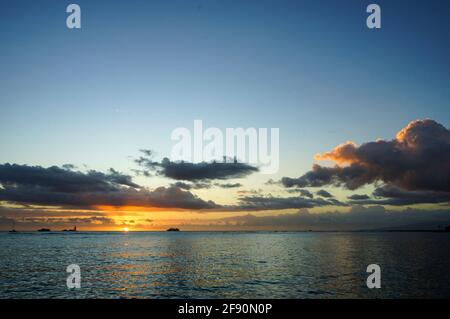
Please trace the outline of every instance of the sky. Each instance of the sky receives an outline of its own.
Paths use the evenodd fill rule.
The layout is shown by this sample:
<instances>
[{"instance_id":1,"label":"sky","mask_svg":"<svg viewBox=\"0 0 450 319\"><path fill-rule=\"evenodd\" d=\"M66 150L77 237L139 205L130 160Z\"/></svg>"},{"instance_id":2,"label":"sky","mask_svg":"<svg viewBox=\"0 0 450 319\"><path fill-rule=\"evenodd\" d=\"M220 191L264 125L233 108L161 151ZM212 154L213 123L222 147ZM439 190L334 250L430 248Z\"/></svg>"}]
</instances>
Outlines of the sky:
<instances>
[{"instance_id":1,"label":"sky","mask_svg":"<svg viewBox=\"0 0 450 319\"><path fill-rule=\"evenodd\" d=\"M175 225L192 230L241 229L319 229L384 227L447 222L450 197L449 167L441 164L449 161L450 91L450 3L446 1L377 1L381 8L382 29L368 29L366 7L374 1L226 1L222 0L184 1L72 1L81 7L81 29L67 29L66 22L68 1L18 1L2 3L0 25L0 229L49 227L60 229L75 225L87 230L156 230ZM170 138L173 130L179 127L193 128L194 120L202 120L205 127L230 128L280 128L280 164L277 173L268 175L252 170L252 165L243 163L238 172L218 174L225 166L166 164L161 159L169 156L174 143ZM330 180L317 182L313 164L341 167L340 171L327 171ZM364 172L364 178L343 168L353 165ZM356 144L345 144L349 155L334 147L349 141ZM398 132L408 126L406 139L396 138ZM150 158L139 150L153 150ZM359 202L347 197L360 194ZM377 138L387 142L382 145L376 144ZM327 154L322 161L315 154ZM70 190L63 186L74 182Z\"/></svg>"}]
</instances>

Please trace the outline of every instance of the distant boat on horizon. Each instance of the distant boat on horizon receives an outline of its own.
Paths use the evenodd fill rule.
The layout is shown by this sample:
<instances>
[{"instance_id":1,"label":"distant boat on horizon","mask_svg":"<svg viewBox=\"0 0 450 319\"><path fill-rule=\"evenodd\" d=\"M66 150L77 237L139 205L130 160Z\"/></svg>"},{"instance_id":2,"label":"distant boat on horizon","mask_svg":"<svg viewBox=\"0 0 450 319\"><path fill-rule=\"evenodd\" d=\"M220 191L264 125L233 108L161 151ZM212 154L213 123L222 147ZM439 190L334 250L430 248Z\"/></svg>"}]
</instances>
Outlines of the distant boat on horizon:
<instances>
[{"instance_id":1,"label":"distant boat on horizon","mask_svg":"<svg viewBox=\"0 0 450 319\"><path fill-rule=\"evenodd\" d=\"M42 228L37 230L39 232L50 232L51 230L47 228Z\"/></svg>"},{"instance_id":2,"label":"distant boat on horizon","mask_svg":"<svg viewBox=\"0 0 450 319\"><path fill-rule=\"evenodd\" d=\"M19 232L15 230L15 221L13 221L13 226L11 230L10 229L9 233L15 233Z\"/></svg>"},{"instance_id":3,"label":"distant boat on horizon","mask_svg":"<svg viewBox=\"0 0 450 319\"><path fill-rule=\"evenodd\" d=\"M73 229L66 229L62 230L65 232L69 231L67 232L76 232L77 230L76 226L75 225Z\"/></svg>"},{"instance_id":4,"label":"distant boat on horizon","mask_svg":"<svg viewBox=\"0 0 450 319\"><path fill-rule=\"evenodd\" d=\"M171 228L167 229L167 231L180 231L180 229L178 228Z\"/></svg>"}]
</instances>

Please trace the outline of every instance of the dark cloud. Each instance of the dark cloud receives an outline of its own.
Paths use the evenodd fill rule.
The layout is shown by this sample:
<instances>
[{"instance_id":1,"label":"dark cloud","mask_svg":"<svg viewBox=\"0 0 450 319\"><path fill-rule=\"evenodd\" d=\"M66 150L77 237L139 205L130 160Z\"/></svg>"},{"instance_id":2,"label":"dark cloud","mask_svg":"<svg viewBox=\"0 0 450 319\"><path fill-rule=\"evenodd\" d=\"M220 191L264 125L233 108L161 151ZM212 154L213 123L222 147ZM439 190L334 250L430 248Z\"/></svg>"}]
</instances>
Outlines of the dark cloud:
<instances>
[{"instance_id":1,"label":"dark cloud","mask_svg":"<svg viewBox=\"0 0 450 319\"><path fill-rule=\"evenodd\" d=\"M240 197L237 205L223 206L200 198L188 191L189 189L206 188L212 186L209 182L197 181L189 183L183 182L178 182L168 187L161 187L151 190L134 184L129 176L121 174L111 168L107 174L91 170L87 173L62 169L55 166L45 168L38 166L14 165L6 164L0 166L0 201L23 205L49 206L76 209L95 209L100 210L104 207L138 206L137 207L223 211L292 209L331 205L345 205L334 199L316 199L300 197L282 197L264 196L257 193ZM224 188L240 187L240 183L217 183L213 185Z\"/></svg>"},{"instance_id":2,"label":"dark cloud","mask_svg":"<svg viewBox=\"0 0 450 319\"><path fill-rule=\"evenodd\" d=\"M333 198L334 196L332 194L325 190L322 189L318 191L315 193L319 196L326 198Z\"/></svg>"},{"instance_id":3,"label":"dark cloud","mask_svg":"<svg viewBox=\"0 0 450 319\"><path fill-rule=\"evenodd\" d=\"M160 187L150 192L147 196L147 199L150 203L151 206L156 207L179 208L186 209L216 209L221 206L216 204L212 201L207 201L203 200L198 197L187 191L184 191L176 187Z\"/></svg>"},{"instance_id":4,"label":"dark cloud","mask_svg":"<svg viewBox=\"0 0 450 319\"><path fill-rule=\"evenodd\" d=\"M197 182L191 183L181 182L178 182L171 184L182 189L188 190L195 189L208 189L212 187L211 183L207 182Z\"/></svg>"},{"instance_id":5,"label":"dark cloud","mask_svg":"<svg viewBox=\"0 0 450 319\"><path fill-rule=\"evenodd\" d=\"M305 189L300 189L298 190L302 197L303 196L308 198L312 198L314 197L312 193L309 191Z\"/></svg>"},{"instance_id":6,"label":"dark cloud","mask_svg":"<svg viewBox=\"0 0 450 319\"><path fill-rule=\"evenodd\" d=\"M222 179L241 178L258 171L257 168L247 164L241 163L208 163L204 162L200 163L172 162L166 158L159 164L159 173L166 177L178 180L194 181L214 179Z\"/></svg>"},{"instance_id":7,"label":"dark cloud","mask_svg":"<svg viewBox=\"0 0 450 319\"><path fill-rule=\"evenodd\" d=\"M153 190L141 189L137 190L132 188L123 188L113 191L83 192L85 193L64 193L46 190L45 189L26 186L17 186L0 189L0 201L22 204L78 207L85 208L94 208L100 206L129 206L166 208L183 209L210 209L220 207L211 201L205 201L189 192L174 186L168 187L159 187Z\"/></svg>"},{"instance_id":8,"label":"dark cloud","mask_svg":"<svg viewBox=\"0 0 450 319\"><path fill-rule=\"evenodd\" d=\"M405 191L414 192L407 196L418 196L429 201L430 197L447 199L444 193L450 193L450 131L440 124L432 120L418 120L410 123L397 134L395 139L388 141L379 140L362 144L358 146L351 142L340 145L329 152L316 156L317 160L331 160L337 164L333 167L326 167L315 164L311 171L298 178L283 177L281 181L285 187L319 187L329 185L342 186L352 190L356 189L367 184L382 183ZM420 192L436 192L436 194L428 194L424 196Z\"/></svg>"},{"instance_id":9,"label":"dark cloud","mask_svg":"<svg viewBox=\"0 0 450 319\"><path fill-rule=\"evenodd\" d=\"M302 197L306 197L312 199L310 198L314 198L314 195L309 191L305 189L298 188L294 188L292 189L288 189L287 191L288 193L292 193L296 194L297 193L301 195Z\"/></svg>"},{"instance_id":10,"label":"dark cloud","mask_svg":"<svg viewBox=\"0 0 450 319\"><path fill-rule=\"evenodd\" d=\"M55 166L45 168L38 166L16 165L5 164L0 166L0 201L26 205L27 204L50 206L66 206L82 208L90 208L98 206L130 206L190 209L210 209L219 207L214 202L203 200L189 192L175 186L157 188L153 190L145 189L132 182L131 177L122 174L112 169L106 174L92 170L86 173L66 170Z\"/></svg>"},{"instance_id":11,"label":"dark cloud","mask_svg":"<svg viewBox=\"0 0 450 319\"><path fill-rule=\"evenodd\" d=\"M239 205L235 206L232 206L232 210L241 211L275 210L309 208L332 205L339 206L344 206L347 205L334 199L327 200L322 198L314 199L299 197L281 197L267 196L256 195L252 196L243 196L239 198Z\"/></svg>"},{"instance_id":12,"label":"dark cloud","mask_svg":"<svg viewBox=\"0 0 450 319\"><path fill-rule=\"evenodd\" d=\"M227 189L234 188L238 188L244 186L240 183L215 183L213 184L208 181L203 182L199 182L189 183L179 181L175 183L171 184L174 185L183 189L189 190L194 189L208 189L214 186L217 187Z\"/></svg>"},{"instance_id":13,"label":"dark cloud","mask_svg":"<svg viewBox=\"0 0 450 319\"><path fill-rule=\"evenodd\" d=\"M67 170L73 170L77 168L75 165L71 164L63 164L62 167L63 168Z\"/></svg>"},{"instance_id":14,"label":"dark cloud","mask_svg":"<svg viewBox=\"0 0 450 319\"><path fill-rule=\"evenodd\" d=\"M40 166L34 166L11 164L7 164L0 165L0 183L4 188L18 186L32 186L38 188L44 188L50 191L65 193L74 193L104 191L113 191L123 186L139 188L139 185L133 183L131 177L120 173L111 168L107 174L93 170L84 173L65 169L55 166L44 168Z\"/></svg>"},{"instance_id":15,"label":"dark cloud","mask_svg":"<svg viewBox=\"0 0 450 319\"><path fill-rule=\"evenodd\" d=\"M369 197L356 199L354 198L348 198L360 204L367 204L390 205L409 205L427 203L450 203L450 194L445 192L421 191L406 191L391 185L387 185L382 187L376 188L373 193L374 199L370 199Z\"/></svg>"},{"instance_id":16,"label":"dark cloud","mask_svg":"<svg viewBox=\"0 0 450 319\"><path fill-rule=\"evenodd\" d=\"M189 190L193 188L193 185L189 183L181 182L177 182L173 184L172 185L180 188L185 190Z\"/></svg>"},{"instance_id":17,"label":"dark cloud","mask_svg":"<svg viewBox=\"0 0 450 319\"><path fill-rule=\"evenodd\" d=\"M204 162L198 163L182 162L173 162L166 158L159 162L154 161L146 152L145 155L135 160L136 163L147 170L156 172L156 174L164 176L171 179L187 181L202 181L218 179L218 180L222 180L234 178L242 178L258 171L258 168L245 163L231 162Z\"/></svg>"},{"instance_id":18,"label":"dark cloud","mask_svg":"<svg viewBox=\"0 0 450 319\"><path fill-rule=\"evenodd\" d=\"M330 185L339 186L344 186L349 189L353 190L365 184L367 180L377 181L373 178L368 176L371 172L356 164L352 164L344 167L337 166L331 167L325 167L314 163L312 170L298 178L283 177L281 180L282 184L286 187L321 187Z\"/></svg>"},{"instance_id":19,"label":"dark cloud","mask_svg":"<svg viewBox=\"0 0 450 319\"><path fill-rule=\"evenodd\" d=\"M368 195L364 194L354 194L347 197L350 200L354 201L367 200L371 198Z\"/></svg>"},{"instance_id":20,"label":"dark cloud","mask_svg":"<svg viewBox=\"0 0 450 319\"><path fill-rule=\"evenodd\" d=\"M218 187L227 189L228 188L238 188L242 186L242 184L240 183L225 183L219 184L221 183L215 183L214 185Z\"/></svg>"},{"instance_id":21,"label":"dark cloud","mask_svg":"<svg viewBox=\"0 0 450 319\"><path fill-rule=\"evenodd\" d=\"M336 212L312 213L305 209L301 209L298 213L282 214L271 216L257 216L252 214L248 214L243 216L224 218L223 221L228 224L251 227L269 227L273 230L280 226L282 229L309 230L353 230L376 229L436 229L443 226L450 225L450 210L444 210L429 211L421 210L407 209L400 211L387 211L381 206L365 207L356 205L352 207L349 212Z\"/></svg>"},{"instance_id":22,"label":"dark cloud","mask_svg":"<svg viewBox=\"0 0 450 319\"><path fill-rule=\"evenodd\" d=\"M110 168L107 175L106 174L106 179L111 182L116 184L128 186L136 188L139 188L140 186L132 182L132 178L131 176L122 174L112 168Z\"/></svg>"}]
</instances>

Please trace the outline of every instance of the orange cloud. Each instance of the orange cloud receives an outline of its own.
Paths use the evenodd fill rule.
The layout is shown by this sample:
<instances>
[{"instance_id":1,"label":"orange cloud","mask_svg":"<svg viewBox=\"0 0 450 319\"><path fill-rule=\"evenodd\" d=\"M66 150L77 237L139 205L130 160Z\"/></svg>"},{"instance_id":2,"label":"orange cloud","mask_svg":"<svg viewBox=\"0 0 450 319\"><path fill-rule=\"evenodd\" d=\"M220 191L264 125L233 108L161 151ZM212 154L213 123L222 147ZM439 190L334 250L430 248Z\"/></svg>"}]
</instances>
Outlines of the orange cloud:
<instances>
[{"instance_id":1,"label":"orange cloud","mask_svg":"<svg viewBox=\"0 0 450 319\"><path fill-rule=\"evenodd\" d=\"M316 160L330 160L335 162L338 164L349 164L354 163L359 161L358 157L356 153L357 149L357 145L352 141L348 141L344 143L337 146L332 150L328 152L321 154L316 154L314 158Z\"/></svg>"}]
</instances>

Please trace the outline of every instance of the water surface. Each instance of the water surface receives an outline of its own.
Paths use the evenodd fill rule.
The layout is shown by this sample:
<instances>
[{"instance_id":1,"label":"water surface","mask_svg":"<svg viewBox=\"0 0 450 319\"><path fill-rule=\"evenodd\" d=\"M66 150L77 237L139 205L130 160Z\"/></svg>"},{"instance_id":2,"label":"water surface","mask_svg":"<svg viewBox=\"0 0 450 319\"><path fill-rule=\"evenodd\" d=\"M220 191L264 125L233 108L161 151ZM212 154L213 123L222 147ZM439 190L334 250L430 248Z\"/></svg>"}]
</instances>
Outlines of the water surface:
<instances>
[{"instance_id":1,"label":"water surface","mask_svg":"<svg viewBox=\"0 0 450 319\"><path fill-rule=\"evenodd\" d=\"M312 233L290 232L194 232L66 233L60 232L36 233L0 233L0 298L347 298L412 298L450 297L450 233ZM366 266L375 263L382 267L382 288L369 290L366 285ZM66 267L70 264L78 264L81 268L82 277L81 288L70 290L66 287Z\"/></svg>"}]
</instances>

